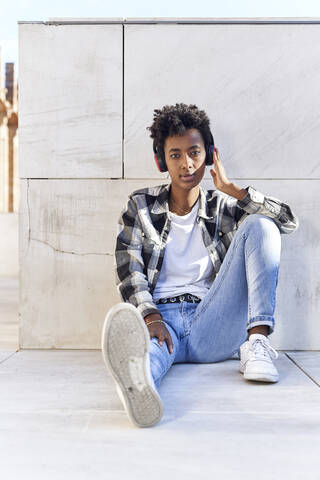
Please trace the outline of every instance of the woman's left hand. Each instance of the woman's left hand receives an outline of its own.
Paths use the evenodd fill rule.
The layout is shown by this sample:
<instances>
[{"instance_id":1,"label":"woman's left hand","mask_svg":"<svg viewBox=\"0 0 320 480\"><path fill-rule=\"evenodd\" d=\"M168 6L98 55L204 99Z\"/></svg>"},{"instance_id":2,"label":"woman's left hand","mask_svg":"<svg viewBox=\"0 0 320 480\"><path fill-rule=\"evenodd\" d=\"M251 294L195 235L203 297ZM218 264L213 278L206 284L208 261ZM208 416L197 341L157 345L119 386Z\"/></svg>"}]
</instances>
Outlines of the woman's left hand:
<instances>
[{"instance_id":1,"label":"woman's left hand","mask_svg":"<svg viewBox=\"0 0 320 480\"><path fill-rule=\"evenodd\" d=\"M230 186L232 182L230 182L227 176L223 165L220 159L219 152L217 148L215 146L214 157L214 163L215 169L210 169L210 172L213 178L214 183L216 188L221 191L223 192L227 190Z\"/></svg>"}]
</instances>

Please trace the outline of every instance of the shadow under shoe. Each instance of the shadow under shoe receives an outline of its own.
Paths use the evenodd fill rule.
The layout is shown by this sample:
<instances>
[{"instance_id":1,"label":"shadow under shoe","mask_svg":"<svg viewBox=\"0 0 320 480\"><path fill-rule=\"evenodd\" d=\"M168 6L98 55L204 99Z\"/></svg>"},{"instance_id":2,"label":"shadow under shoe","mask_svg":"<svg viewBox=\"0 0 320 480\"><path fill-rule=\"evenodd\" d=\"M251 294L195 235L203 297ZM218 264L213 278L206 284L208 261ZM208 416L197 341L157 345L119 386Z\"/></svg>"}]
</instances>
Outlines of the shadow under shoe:
<instances>
[{"instance_id":1,"label":"shadow under shoe","mask_svg":"<svg viewBox=\"0 0 320 480\"><path fill-rule=\"evenodd\" d=\"M150 366L149 350L150 338L149 332L143 318L137 309L131 304L122 302L112 307L107 314L103 326L101 342L103 359L116 384L116 390L128 416L134 425L141 427L153 426L159 422L163 414L163 406L152 377Z\"/></svg>"}]
</instances>

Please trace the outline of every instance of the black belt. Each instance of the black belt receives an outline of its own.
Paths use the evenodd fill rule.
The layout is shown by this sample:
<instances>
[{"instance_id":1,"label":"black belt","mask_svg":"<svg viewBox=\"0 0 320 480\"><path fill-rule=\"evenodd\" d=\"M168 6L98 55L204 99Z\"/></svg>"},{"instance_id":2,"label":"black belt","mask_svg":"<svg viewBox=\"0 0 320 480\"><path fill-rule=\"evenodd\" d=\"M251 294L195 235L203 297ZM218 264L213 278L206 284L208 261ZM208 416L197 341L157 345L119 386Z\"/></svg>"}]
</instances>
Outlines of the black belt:
<instances>
[{"instance_id":1,"label":"black belt","mask_svg":"<svg viewBox=\"0 0 320 480\"><path fill-rule=\"evenodd\" d=\"M183 294L178 296L166 298L162 298L158 300L155 302L156 304L175 303L179 303L185 301L191 303L197 303L201 302L201 299L198 297L194 295L190 294L186 293L188 294Z\"/></svg>"}]
</instances>

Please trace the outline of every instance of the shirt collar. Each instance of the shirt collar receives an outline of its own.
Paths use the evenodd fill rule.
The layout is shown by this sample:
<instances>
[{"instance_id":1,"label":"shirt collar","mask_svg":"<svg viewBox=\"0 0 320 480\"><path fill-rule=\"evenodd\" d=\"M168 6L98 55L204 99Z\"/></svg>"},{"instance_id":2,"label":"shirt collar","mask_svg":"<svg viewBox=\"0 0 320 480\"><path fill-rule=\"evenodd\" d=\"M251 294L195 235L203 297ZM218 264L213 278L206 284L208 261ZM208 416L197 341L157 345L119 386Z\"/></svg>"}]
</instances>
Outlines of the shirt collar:
<instances>
[{"instance_id":1,"label":"shirt collar","mask_svg":"<svg viewBox=\"0 0 320 480\"><path fill-rule=\"evenodd\" d=\"M171 183L162 185L160 192L156 198L155 202L151 210L152 213L157 214L169 214L169 207L168 203L171 186ZM200 192L199 205L198 216L208 220L214 217L208 215L208 210L209 210L206 198L206 191L200 184Z\"/></svg>"}]
</instances>

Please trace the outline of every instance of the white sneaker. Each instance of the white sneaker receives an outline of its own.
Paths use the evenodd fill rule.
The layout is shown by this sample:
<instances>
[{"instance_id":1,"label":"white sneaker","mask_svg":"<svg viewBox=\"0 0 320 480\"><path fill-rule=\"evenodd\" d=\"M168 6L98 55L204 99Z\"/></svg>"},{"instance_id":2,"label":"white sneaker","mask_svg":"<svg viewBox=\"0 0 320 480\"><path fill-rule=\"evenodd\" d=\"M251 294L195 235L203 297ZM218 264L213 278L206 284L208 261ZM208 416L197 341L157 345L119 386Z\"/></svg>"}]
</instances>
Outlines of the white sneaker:
<instances>
[{"instance_id":1,"label":"white sneaker","mask_svg":"<svg viewBox=\"0 0 320 480\"><path fill-rule=\"evenodd\" d=\"M116 389L122 403L131 421L138 427L146 427L154 425L161 419L163 412L162 402L155 385L151 374L149 352L150 334L143 318L137 309L130 303L121 302L112 307L108 312L105 319L102 332L101 344L103 359L116 384Z\"/></svg>"},{"instance_id":2,"label":"white sneaker","mask_svg":"<svg viewBox=\"0 0 320 480\"><path fill-rule=\"evenodd\" d=\"M279 378L278 372L272 361L272 358L278 358L278 354L275 349L271 346L269 338L262 334L252 334L247 341L242 344L240 348L240 372L244 374L244 378L249 380L271 382L277 382Z\"/></svg>"}]
</instances>

